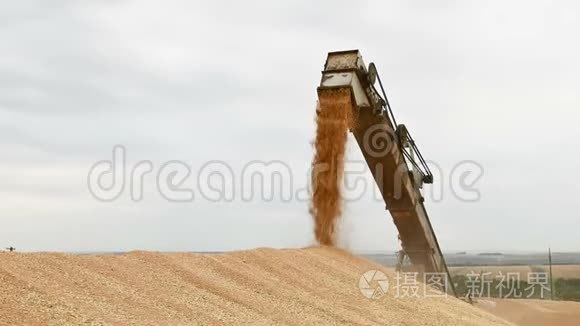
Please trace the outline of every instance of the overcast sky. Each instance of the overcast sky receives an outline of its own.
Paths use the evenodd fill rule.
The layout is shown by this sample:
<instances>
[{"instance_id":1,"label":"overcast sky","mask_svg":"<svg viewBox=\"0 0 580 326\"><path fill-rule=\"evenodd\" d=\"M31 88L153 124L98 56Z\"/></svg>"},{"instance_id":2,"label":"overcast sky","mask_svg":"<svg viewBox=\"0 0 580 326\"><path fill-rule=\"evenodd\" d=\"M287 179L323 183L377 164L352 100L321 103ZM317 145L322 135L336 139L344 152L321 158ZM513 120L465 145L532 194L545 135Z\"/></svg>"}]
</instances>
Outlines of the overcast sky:
<instances>
[{"instance_id":1,"label":"overcast sky","mask_svg":"<svg viewBox=\"0 0 580 326\"><path fill-rule=\"evenodd\" d=\"M3 1L0 10L0 245L35 251L188 250L228 250L257 247L300 247L314 244L307 200L299 199L218 203L203 199L196 188L197 171L207 162L218 159L230 165L237 176L248 162L280 160L291 167L296 188L305 186L312 153L316 91L327 52L335 50L360 49L366 62L375 61L398 119L410 128L425 157L441 168L434 185L443 191L441 201L426 200L426 206L443 250L545 250L549 245L556 251L580 250L580 215L576 205L580 195L580 42L580 5L573 1L113 1ZM134 203L127 192L113 202L103 203L90 196L86 177L94 162L111 159L114 145L125 145L128 165L141 160L152 160L156 172L163 163L178 159L190 165L193 173L185 183L194 189L194 202L170 203L155 191L155 176L146 177L144 200ZM347 203L340 227L340 244L354 250L397 250L396 229L384 206L367 194L359 201ZM485 173L475 185L480 192L479 200L468 203L453 195L448 184L452 168L463 160L477 161ZM349 143L348 160L362 160L359 148Z\"/></svg>"}]
</instances>

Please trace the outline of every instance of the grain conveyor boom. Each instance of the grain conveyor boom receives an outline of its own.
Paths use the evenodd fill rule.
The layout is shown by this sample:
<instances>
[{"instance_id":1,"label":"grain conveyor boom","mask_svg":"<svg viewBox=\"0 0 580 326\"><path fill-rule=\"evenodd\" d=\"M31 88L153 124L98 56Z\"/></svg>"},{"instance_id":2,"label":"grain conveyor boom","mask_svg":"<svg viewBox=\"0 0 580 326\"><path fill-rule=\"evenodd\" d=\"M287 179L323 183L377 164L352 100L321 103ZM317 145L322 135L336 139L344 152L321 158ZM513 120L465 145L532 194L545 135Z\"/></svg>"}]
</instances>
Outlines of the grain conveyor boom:
<instances>
[{"instance_id":1,"label":"grain conveyor boom","mask_svg":"<svg viewBox=\"0 0 580 326\"><path fill-rule=\"evenodd\" d=\"M447 291L455 296L455 290L443 256L423 202L424 200L420 189L424 183L433 183L433 177L407 128L403 125L398 125L393 114L374 63L366 67L358 50L329 52L324 68L320 85L317 89L319 96L325 92L343 88L350 92L354 121L351 130L382 194L387 209L390 213L398 230L402 248L415 268L422 273L445 273L448 279ZM379 91L374 87L378 80Z\"/></svg>"}]
</instances>

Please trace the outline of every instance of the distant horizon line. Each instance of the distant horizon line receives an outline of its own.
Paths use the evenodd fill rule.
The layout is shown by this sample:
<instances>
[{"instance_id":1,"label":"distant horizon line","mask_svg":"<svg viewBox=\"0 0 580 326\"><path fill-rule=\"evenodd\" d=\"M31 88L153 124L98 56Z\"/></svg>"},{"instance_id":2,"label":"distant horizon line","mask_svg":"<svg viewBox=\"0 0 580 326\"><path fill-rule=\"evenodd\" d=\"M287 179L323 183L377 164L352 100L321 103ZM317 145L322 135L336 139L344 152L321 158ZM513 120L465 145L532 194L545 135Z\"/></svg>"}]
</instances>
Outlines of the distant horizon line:
<instances>
[{"instance_id":1,"label":"distant horizon line","mask_svg":"<svg viewBox=\"0 0 580 326\"><path fill-rule=\"evenodd\" d=\"M253 248L245 248L225 250L170 250L142 249L116 250L66 250L62 251L56 250L19 250L15 248L17 252L30 253L53 252L76 254L119 254L139 251L169 253L185 253L216 254L241 251L245 251L263 248L280 249L304 249L310 247L293 248L295 247L257 247ZM548 249L544 250L496 250L444 250L443 255L486 255L490 256L499 255L522 254L544 254L548 255ZM394 255L401 249L385 250L364 250L343 248L337 247L348 251L354 254L365 255ZM580 249L576 250L559 250L550 252L553 254L580 254ZM8 251L3 248L0 251Z\"/></svg>"}]
</instances>

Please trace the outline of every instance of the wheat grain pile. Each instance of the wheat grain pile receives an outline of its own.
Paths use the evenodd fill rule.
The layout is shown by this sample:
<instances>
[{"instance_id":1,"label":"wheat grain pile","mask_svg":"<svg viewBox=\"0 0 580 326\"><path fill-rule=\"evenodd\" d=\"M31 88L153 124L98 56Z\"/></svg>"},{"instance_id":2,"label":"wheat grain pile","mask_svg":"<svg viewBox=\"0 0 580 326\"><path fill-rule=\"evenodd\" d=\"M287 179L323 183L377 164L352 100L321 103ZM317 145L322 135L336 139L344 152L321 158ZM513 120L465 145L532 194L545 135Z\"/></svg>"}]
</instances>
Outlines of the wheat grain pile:
<instances>
[{"instance_id":1,"label":"wheat grain pile","mask_svg":"<svg viewBox=\"0 0 580 326\"><path fill-rule=\"evenodd\" d=\"M342 205L341 183L343 178L345 149L348 131L352 124L352 107L350 89L328 89L319 91L319 105L316 120L317 127L314 145L315 150L313 162L312 185L312 194L310 212L314 220L316 240L321 244L331 246L335 244L335 229L337 220L340 216Z\"/></svg>"},{"instance_id":2,"label":"wheat grain pile","mask_svg":"<svg viewBox=\"0 0 580 326\"><path fill-rule=\"evenodd\" d=\"M0 325L224 325L336 325L510 325L495 317L455 298L414 298L394 299L395 291L390 289L385 296L376 300L366 299L359 290L358 284L361 274L371 269L382 269L392 280L393 274L380 266L335 248L319 247L289 250L261 249L222 254L132 252L127 254L86 256L52 253L0 253Z\"/></svg>"}]
</instances>

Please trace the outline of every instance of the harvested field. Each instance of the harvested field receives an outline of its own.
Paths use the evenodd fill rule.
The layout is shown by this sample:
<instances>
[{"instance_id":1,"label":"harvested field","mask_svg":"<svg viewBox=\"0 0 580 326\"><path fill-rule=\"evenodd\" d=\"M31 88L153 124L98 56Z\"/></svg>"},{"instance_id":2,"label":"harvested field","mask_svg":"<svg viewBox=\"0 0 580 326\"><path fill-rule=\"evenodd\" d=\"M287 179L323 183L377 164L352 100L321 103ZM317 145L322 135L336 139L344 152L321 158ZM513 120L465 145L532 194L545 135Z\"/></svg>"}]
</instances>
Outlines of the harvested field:
<instances>
[{"instance_id":1,"label":"harvested field","mask_svg":"<svg viewBox=\"0 0 580 326\"><path fill-rule=\"evenodd\" d=\"M569 326L575 326L579 324L580 316L580 302L558 301L523 299L489 299L487 300L480 300L476 305L481 308L500 317L513 322L518 325L525 326L544 326L548 325Z\"/></svg>"},{"instance_id":2,"label":"harvested field","mask_svg":"<svg viewBox=\"0 0 580 326\"><path fill-rule=\"evenodd\" d=\"M489 272L491 277L497 277L500 272L504 274L509 273L516 273L520 275L521 280L526 280L528 273L533 272L549 272L549 265L536 265L532 266L522 265L511 266L507 265L505 266L454 266L449 268L452 275L465 275L472 272L479 273L484 273ZM580 265L552 265L553 279L563 278L572 279L580 279Z\"/></svg>"},{"instance_id":3,"label":"harvested field","mask_svg":"<svg viewBox=\"0 0 580 326\"><path fill-rule=\"evenodd\" d=\"M528 273L544 271L544 266L537 266L519 265L511 266L508 265L504 266L460 266L448 267L452 275L466 275L472 273L491 273L486 277L491 278L497 278L502 274L512 273L516 273L520 275L520 280L524 281L527 280Z\"/></svg>"},{"instance_id":4,"label":"harvested field","mask_svg":"<svg viewBox=\"0 0 580 326\"><path fill-rule=\"evenodd\" d=\"M327 247L289 250L261 249L223 254L208 254L133 252L122 255L83 256L54 253L0 253L0 325L53 325L76 324L115 325L196 325L223 324L235 325L252 324L265 325L280 324L307 325L330 324L371 325L511 325L501 319L457 299L448 297L396 299L394 290L390 289L387 294L376 300L368 299L359 292L358 283L363 272L374 269L383 270L394 285L394 276L390 270L341 250Z\"/></svg>"},{"instance_id":5,"label":"harvested field","mask_svg":"<svg viewBox=\"0 0 580 326\"><path fill-rule=\"evenodd\" d=\"M573 279L580 279L580 265L553 265L552 267L553 275L554 279L560 278ZM546 270L548 270L548 267L546 267Z\"/></svg>"}]
</instances>

